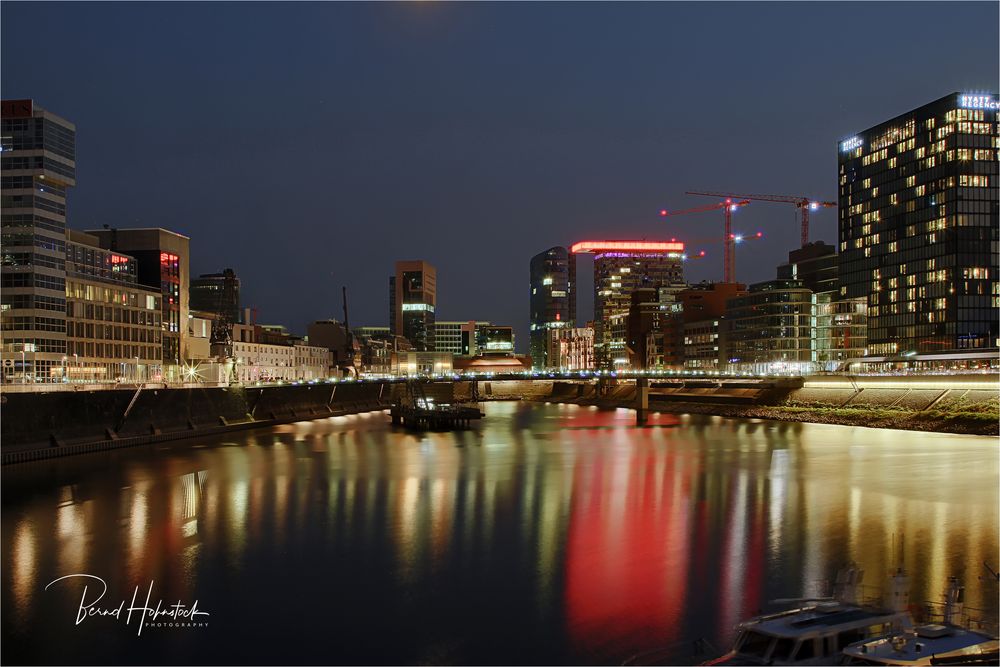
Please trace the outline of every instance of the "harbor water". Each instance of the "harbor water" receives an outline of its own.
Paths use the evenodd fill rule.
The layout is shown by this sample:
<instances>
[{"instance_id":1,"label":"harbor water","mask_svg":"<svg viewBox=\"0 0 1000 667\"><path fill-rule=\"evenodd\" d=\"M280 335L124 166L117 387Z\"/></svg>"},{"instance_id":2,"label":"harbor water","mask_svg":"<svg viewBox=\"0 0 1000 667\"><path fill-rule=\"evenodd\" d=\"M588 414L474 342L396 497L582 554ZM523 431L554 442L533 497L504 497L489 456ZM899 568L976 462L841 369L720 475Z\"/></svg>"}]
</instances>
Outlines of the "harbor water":
<instances>
[{"instance_id":1,"label":"harbor water","mask_svg":"<svg viewBox=\"0 0 1000 667\"><path fill-rule=\"evenodd\" d=\"M966 606L996 617L998 585L983 564L998 568L998 451L996 438L654 413L646 427L636 427L633 411L499 401L485 405L486 417L470 431L417 433L391 427L386 412L339 417L234 434L4 467L2 471L2 633L4 662L97 664L326 663L619 664L639 654L678 664L712 657L733 639L735 624L781 598L822 595L840 567L854 561L865 573L866 592L876 594L899 563L910 573L912 602L938 601L950 575L966 586Z\"/></svg>"}]
</instances>

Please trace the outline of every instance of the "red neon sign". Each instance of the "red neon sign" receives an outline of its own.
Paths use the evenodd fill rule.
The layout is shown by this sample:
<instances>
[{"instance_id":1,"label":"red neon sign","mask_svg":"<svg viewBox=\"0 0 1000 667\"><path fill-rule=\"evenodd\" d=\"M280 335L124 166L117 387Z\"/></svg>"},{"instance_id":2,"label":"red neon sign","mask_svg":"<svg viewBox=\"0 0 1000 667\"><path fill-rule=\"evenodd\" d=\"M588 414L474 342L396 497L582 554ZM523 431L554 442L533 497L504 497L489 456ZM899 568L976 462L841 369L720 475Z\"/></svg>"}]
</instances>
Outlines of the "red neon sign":
<instances>
[{"instance_id":1,"label":"red neon sign","mask_svg":"<svg viewBox=\"0 0 1000 667\"><path fill-rule=\"evenodd\" d=\"M631 241L630 241L584 241L573 244L570 250L573 253L585 253L615 251L651 251L684 252L684 246L682 242Z\"/></svg>"}]
</instances>

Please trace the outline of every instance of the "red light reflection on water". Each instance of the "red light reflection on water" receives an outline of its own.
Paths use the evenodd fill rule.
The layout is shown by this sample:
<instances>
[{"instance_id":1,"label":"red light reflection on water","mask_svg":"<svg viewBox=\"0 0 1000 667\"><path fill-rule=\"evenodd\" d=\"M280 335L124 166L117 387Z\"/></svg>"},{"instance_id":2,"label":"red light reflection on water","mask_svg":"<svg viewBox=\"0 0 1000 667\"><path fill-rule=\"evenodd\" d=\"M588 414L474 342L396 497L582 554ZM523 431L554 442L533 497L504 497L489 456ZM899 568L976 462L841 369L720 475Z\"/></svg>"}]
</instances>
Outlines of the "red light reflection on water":
<instances>
[{"instance_id":1,"label":"red light reflection on water","mask_svg":"<svg viewBox=\"0 0 1000 667\"><path fill-rule=\"evenodd\" d=\"M578 647L595 655L612 655L621 647L645 649L662 646L676 639L681 623L688 580L690 476L686 459L657 446L633 450L626 455L605 450L574 470L574 492L566 546L566 612L569 631Z\"/></svg>"}]
</instances>

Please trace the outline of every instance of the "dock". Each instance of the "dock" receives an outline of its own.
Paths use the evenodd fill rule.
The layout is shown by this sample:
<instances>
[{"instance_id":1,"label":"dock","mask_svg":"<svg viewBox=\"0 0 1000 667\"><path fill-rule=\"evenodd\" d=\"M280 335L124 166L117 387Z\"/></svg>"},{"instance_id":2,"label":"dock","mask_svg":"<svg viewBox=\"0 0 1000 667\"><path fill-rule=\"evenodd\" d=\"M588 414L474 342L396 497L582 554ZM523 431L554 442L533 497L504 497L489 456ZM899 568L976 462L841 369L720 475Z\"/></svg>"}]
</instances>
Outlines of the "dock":
<instances>
[{"instance_id":1,"label":"dock","mask_svg":"<svg viewBox=\"0 0 1000 667\"><path fill-rule=\"evenodd\" d=\"M416 430L443 430L469 428L473 420L484 418L484 413L477 407L454 405L448 405L428 407L410 406L398 404L392 406L390 410L391 419L394 426L401 426Z\"/></svg>"},{"instance_id":2,"label":"dock","mask_svg":"<svg viewBox=\"0 0 1000 667\"><path fill-rule=\"evenodd\" d=\"M485 417L484 412L476 405L456 403L451 400L436 404L433 398L427 395L427 382L415 379L407 380L403 396L391 406L390 413L392 424L415 430L445 430L469 428L473 421Z\"/></svg>"}]
</instances>

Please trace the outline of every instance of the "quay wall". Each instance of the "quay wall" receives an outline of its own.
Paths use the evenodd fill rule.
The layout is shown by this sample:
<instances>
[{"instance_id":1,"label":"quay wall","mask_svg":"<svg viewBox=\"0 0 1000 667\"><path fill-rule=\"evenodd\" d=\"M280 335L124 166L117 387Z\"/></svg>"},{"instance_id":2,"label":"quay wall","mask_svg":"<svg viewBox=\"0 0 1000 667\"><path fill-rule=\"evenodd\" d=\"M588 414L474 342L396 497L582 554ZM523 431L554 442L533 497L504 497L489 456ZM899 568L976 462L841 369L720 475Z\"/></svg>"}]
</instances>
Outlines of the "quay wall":
<instances>
[{"instance_id":1,"label":"quay wall","mask_svg":"<svg viewBox=\"0 0 1000 667\"><path fill-rule=\"evenodd\" d=\"M96 449L189 437L239 428L246 428L382 409L390 404L393 387L385 382L252 387L158 388L81 391L57 391L42 393L4 393L0 408L0 447L4 462L42 458L87 450L90 444ZM51 450L41 454L25 455L28 450Z\"/></svg>"}]
</instances>

